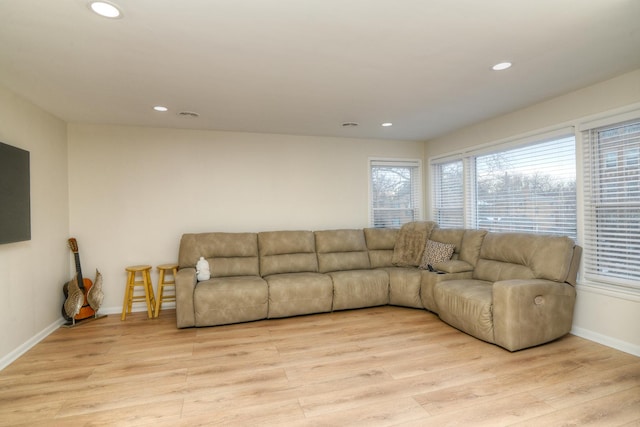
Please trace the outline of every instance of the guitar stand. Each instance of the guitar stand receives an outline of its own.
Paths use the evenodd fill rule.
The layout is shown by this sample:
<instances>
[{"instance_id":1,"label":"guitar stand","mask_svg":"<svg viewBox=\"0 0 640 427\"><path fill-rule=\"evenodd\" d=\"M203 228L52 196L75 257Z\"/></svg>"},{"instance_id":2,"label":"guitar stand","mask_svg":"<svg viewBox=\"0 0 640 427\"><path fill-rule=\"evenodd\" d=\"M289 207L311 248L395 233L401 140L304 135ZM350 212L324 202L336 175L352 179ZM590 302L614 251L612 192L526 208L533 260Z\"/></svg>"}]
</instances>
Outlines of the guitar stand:
<instances>
[{"instance_id":1,"label":"guitar stand","mask_svg":"<svg viewBox=\"0 0 640 427\"><path fill-rule=\"evenodd\" d=\"M92 316L88 318L80 320L76 320L74 324L73 320L68 321L61 325L61 327L66 328L72 328L83 325L87 323L91 323L92 321L101 319L107 317L107 315L105 314L99 314L96 316Z\"/></svg>"}]
</instances>

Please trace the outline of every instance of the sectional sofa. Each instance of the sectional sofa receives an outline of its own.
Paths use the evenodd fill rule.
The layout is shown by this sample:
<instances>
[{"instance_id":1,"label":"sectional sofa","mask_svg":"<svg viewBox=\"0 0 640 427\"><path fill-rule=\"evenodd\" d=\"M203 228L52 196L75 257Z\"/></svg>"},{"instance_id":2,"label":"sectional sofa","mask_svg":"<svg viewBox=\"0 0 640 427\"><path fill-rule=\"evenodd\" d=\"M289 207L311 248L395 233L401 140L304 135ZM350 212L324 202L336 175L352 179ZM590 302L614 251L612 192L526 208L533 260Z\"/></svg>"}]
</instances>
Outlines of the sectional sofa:
<instances>
[{"instance_id":1,"label":"sectional sofa","mask_svg":"<svg viewBox=\"0 0 640 427\"><path fill-rule=\"evenodd\" d=\"M571 328L576 293L574 289L581 250L567 237L514 233L499 233L467 229L440 229L433 221L407 223L400 230L375 228L309 231L274 231L254 233L231 233L217 232L182 235L179 251L179 269L176 279L176 313L178 328L209 326L391 304L434 312L446 323L475 337L513 351L549 342L568 333ZM208 260L211 273L210 280L197 281L195 264L201 256Z\"/></svg>"}]
</instances>

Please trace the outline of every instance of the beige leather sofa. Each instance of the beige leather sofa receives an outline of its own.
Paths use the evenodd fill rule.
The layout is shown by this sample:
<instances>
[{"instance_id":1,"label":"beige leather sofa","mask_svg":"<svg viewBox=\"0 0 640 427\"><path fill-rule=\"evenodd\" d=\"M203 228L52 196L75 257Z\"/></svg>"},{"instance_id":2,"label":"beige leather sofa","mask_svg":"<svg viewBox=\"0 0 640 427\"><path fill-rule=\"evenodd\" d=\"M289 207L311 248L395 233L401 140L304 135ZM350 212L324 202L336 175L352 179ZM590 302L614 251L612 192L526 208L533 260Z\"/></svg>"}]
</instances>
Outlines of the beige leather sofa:
<instances>
[{"instance_id":1,"label":"beige leather sofa","mask_svg":"<svg viewBox=\"0 0 640 427\"><path fill-rule=\"evenodd\" d=\"M581 249L568 238L519 233L489 233L483 230L441 229L433 222L416 222L404 225L401 230L368 228L362 229L307 231L281 231L253 233L203 233L182 235L179 252L179 270L176 279L176 312L178 328L209 326L391 304L434 312L445 322L475 337L513 351L545 343L565 335L571 328L575 298L575 282ZM420 268L428 240L453 246L452 259L432 264L434 271ZM201 255L210 262L211 279L197 282L195 265Z\"/></svg>"}]
</instances>

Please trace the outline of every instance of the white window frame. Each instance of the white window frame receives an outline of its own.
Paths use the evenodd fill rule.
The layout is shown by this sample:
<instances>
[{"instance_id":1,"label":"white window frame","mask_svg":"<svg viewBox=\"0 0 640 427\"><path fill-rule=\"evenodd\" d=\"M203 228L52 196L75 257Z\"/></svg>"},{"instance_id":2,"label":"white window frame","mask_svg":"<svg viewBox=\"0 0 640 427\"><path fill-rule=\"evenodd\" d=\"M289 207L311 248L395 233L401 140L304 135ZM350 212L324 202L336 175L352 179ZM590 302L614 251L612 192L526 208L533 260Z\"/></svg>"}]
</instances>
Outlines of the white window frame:
<instances>
[{"instance_id":1,"label":"white window frame","mask_svg":"<svg viewBox=\"0 0 640 427\"><path fill-rule=\"evenodd\" d=\"M620 111L603 113L593 118L582 120L576 128L576 136L582 168L583 168L580 205L584 206L580 219L581 226L580 231L584 249L581 267L580 285L595 289L609 295L630 297L635 300L640 300L640 284L636 278L613 277L605 274L599 274L595 265L598 265L598 256L597 243L598 235L594 228L597 223L594 216L595 206L591 205L598 193L593 194L595 182L591 162L593 153L591 144L595 143L588 134L592 130L605 128L634 121L640 121L640 106L636 105L632 108ZM612 162L606 163L601 167L618 167L618 158L615 166Z\"/></svg>"},{"instance_id":2,"label":"white window frame","mask_svg":"<svg viewBox=\"0 0 640 427\"><path fill-rule=\"evenodd\" d=\"M382 227L395 228L401 227L404 223L412 221L418 221L423 219L423 195L422 184L423 180L422 163L422 159L409 159L387 158L372 157L368 159L368 175L369 193L368 214L370 227L381 227L375 224L375 212L381 210L386 210L390 212L395 210L399 212L403 211L412 210L413 214L411 219L403 220L400 214L394 222L382 226ZM389 167L414 168L411 179L411 189L412 195L411 202L413 206L393 208L378 208L374 207L373 180L372 172L374 167Z\"/></svg>"}]
</instances>

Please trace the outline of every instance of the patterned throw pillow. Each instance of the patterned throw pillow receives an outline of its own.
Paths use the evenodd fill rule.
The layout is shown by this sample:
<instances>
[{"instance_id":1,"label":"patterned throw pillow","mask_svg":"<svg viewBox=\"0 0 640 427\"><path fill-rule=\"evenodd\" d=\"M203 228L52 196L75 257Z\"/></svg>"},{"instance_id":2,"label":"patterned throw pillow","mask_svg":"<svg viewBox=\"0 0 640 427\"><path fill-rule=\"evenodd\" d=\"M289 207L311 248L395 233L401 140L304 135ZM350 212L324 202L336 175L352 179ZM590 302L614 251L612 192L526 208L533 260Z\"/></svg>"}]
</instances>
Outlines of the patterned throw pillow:
<instances>
[{"instance_id":1,"label":"patterned throw pillow","mask_svg":"<svg viewBox=\"0 0 640 427\"><path fill-rule=\"evenodd\" d=\"M420 268L424 269L428 269L428 265L434 265L434 264L450 260L453 254L455 248L455 244L448 244L427 240Z\"/></svg>"}]
</instances>

